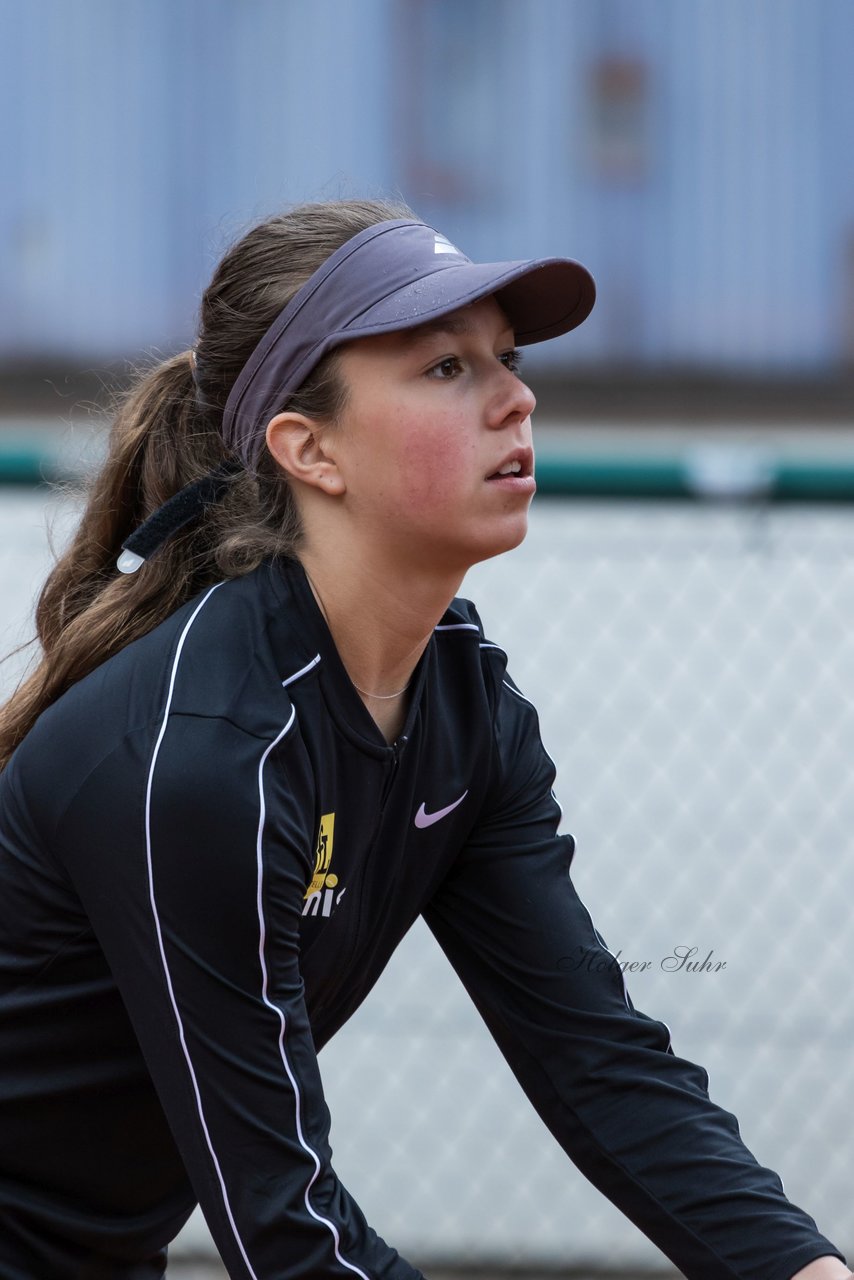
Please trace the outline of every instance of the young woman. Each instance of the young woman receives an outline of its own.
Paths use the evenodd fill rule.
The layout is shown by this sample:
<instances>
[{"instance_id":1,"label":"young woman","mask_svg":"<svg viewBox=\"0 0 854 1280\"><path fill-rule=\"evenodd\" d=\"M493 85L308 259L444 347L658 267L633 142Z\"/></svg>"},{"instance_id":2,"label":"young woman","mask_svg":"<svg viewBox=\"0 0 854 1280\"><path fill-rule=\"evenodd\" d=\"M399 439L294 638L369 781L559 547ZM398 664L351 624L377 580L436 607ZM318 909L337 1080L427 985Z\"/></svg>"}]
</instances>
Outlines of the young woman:
<instances>
[{"instance_id":1,"label":"young woman","mask_svg":"<svg viewBox=\"0 0 854 1280\"><path fill-rule=\"evenodd\" d=\"M673 1055L666 1027L637 1012L568 875L573 841L555 833L560 816L534 710L507 674L505 654L483 636L474 607L454 598L467 568L523 539L533 485L532 394L519 378L517 347L570 330L590 312L594 286L584 269L567 259L476 265L404 208L359 202L301 207L252 231L224 258L204 299L197 347L144 376L116 418L108 458L70 548L50 575L37 610L42 662L5 708L0 728L0 1277L150 1280L163 1275L166 1247L199 1200L230 1276L246 1280L340 1277L403 1280L419 1274L375 1234L333 1171L316 1052L361 1003L409 926L423 913L535 1107L574 1161L689 1276L704 1280L831 1280L850 1275L838 1253L741 1144L735 1120L708 1100L705 1072Z\"/></svg>"}]
</instances>

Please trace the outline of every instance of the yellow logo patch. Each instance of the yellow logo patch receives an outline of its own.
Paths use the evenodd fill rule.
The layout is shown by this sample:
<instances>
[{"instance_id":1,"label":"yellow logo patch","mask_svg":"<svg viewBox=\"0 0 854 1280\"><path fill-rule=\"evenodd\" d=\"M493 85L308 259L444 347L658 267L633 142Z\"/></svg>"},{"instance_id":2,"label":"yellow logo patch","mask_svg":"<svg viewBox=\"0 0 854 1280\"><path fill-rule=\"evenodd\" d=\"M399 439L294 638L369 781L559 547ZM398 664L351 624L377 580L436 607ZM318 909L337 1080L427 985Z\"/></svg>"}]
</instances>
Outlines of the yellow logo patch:
<instances>
[{"instance_id":1,"label":"yellow logo patch","mask_svg":"<svg viewBox=\"0 0 854 1280\"><path fill-rule=\"evenodd\" d=\"M333 851L335 812L322 815L319 826L316 850L314 874L305 894L306 899L319 892L325 887L334 888L338 883L338 877L330 871Z\"/></svg>"}]
</instances>

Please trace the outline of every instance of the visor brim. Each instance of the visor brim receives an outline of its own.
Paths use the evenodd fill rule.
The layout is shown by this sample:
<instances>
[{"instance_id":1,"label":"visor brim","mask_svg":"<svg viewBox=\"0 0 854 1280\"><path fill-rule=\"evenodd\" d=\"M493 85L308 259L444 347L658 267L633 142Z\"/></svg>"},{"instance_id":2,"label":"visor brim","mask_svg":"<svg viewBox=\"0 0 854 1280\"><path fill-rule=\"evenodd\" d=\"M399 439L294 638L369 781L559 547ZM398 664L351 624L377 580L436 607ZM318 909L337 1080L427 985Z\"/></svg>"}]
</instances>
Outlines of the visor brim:
<instances>
[{"instance_id":1,"label":"visor brim","mask_svg":"<svg viewBox=\"0 0 854 1280\"><path fill-rule=\"evenodd\" d=\"M418 279L380 300L347 326L347 339L412 328L450 313L493 294L507 316L519 345L529 345L561 335L580 325L590 313L595 301L595 284L591 275L582 265L570 259L554 258L518 262L481 264L466 262L444 265L431 274Z\"/></svg>"}]
</instances>

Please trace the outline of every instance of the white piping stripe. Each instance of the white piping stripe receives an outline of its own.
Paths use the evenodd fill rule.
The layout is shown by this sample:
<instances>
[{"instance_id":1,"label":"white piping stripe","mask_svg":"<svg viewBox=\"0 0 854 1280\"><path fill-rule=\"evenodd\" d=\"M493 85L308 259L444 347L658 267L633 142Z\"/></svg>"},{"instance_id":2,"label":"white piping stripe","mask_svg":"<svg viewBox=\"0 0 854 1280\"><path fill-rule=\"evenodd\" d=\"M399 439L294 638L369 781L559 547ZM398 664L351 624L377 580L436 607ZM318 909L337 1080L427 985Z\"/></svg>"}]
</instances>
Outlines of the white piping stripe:
<instances>
[{"instance_id":1,"label":"white piping stripe","mask_svg":"<svg viewBox=\"0 0 854 1280\"><path fill-rule=\"evenodd\" d=\"M449 631L470 630L479 631L479 628L477 624L445 624L443 625L438 625L433 629L436 631Z\"/></svg>"},{"instance_id":2,"label":"white piping stripe","mask_svg":"<svg viewBox=\"0 0 854 1280\"><path fill-rule=\"evenodd\" d=\"M258 1279L248 1259L233 1216L221 1168L212 1144L204 1113L199 1087L186 1042L182 1020L179 1010L166 957L160 921L154 893L151 833L151 800L154 772L161 744L166 731L181 653L187 636L197 616L212 594L223 583L218 583L208 591L191 616L181 634L174 658L163 718L152 756L147 785L145 811L146 850L150 900L156 931L161 960L182 1049L190 1076L201 1126L219 1183L227 1216L236 1242L252 1280Z\"/></svg>"},{"instance_id":3,"label":"white piping stripe","mask_svg":"<svg viewBox=\"0 0 854 1280\"><path fill-rule=\"evenodd\" d=\"M315 1167L304 1193L304 1204L311 1217L328 1228L332 1234L336 1259L343 1266L365 1280L370 1279L361 1269L346 1260L340 1252L340 1234L335 1224L315 1211L309 1200L309 1194L320 1173L321 1165L319 1157L303 1136L301 1114L301 1095L299 1086L288 1059L284 1043L287 1028L284 1013L268 996L268 975L265 956L266 927L263 906L263 839L266 811L263 777L264 766L270 753L287 733L294 721L296 713L294 708L286 725L273 743L269 745L262 756L258 771L259 801L259 818L256 848L257 870L257 905L259 924L259 957L262 974L262 997L264 1004L278 1016L280 1027L278 1041L279 1054L295 1096L295 1120L298 1139L303 1150L312 1158Z\"/></svg>"},{"instance_id":4,"label":"white piping stripe","mask_svg":"<svg viewBox=\"0 0 854 1280\"><path fill-rule=\"evenodd\" d=\"M535 705L507 680L502 680L503 685L523 701L533 708L536 712L537 709ZM551 760L550 755L549 758Z\"/></svg>"},{"instance_id":5,"label":"white piping stripe","mask_svg":"<svg viewBox=\"0 0 854 1280\"><path fill-rule=\"evenodd\" d=\"M576 889L575 892L579 902L587 915L591 927L598 943L614 960L619 968L619 962L613 952L606 946L593 921L589 910ZM506 679L501 682L513 693L536 711L536 706L511 684ZM620 968L624 997L627 1008L631 1008L625 976L625 972ZM553 789L551 793L563 819L563 811ZM556 765L543 744L542 749L557 772Z\"/></svg>"},{"instance_id":6,"label":"white piping stripe","mask_svg":"<svg viewBox=\"0 0 854 1280\"><path fill-rule=\"evenodd\" d=\"M534 703L527 699L517 688L504 678L501 683L519 698L533 709L539 717L539 713ZM541 741L540 744L544 753L552 765L555 771L555 776L557 773L557 767L555 762ZM560 813L560 819L563 820L563 810L553 788L550 793L558 808Z\"/></svg>"},{"instance_id":7,"label":"white piping stripe","mask_svg":"<svg viewBox=\"0 0 854 1280\"><path fill-rule=\"evenodd\" d=\"M502 647L494 643L490 642L481 642L478 648L485 649L495 649L503 653L505 652Z\"/></svg>"},{"instance_id":8,"label":"white piping stripe","mask_svg":"<svg viewBox=\"0 0 854 1280\"><path fill-rule=\"evenodd\" d=\"M321 655L318 653L312 660L294 674L282 681L282 686L285 687L297 680L302 676L306 674L318 664L321 660Z\"/></svg>"}]
</instances>

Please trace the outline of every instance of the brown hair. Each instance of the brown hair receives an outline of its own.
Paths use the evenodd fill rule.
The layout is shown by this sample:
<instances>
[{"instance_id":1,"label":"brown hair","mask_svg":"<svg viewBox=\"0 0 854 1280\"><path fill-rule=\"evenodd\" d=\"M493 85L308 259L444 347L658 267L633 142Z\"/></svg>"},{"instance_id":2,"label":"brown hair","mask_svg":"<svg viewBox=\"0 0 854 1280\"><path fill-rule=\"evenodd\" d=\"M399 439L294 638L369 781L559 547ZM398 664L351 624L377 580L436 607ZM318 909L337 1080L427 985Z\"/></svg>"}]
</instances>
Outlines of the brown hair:
<instances>
[{"instance_id":1,"label":"brown hair","mask_svg":"<svg viewBox=\"0 0 854 1280\"><path fill-rule=\"evenodd\" d=\"M299 287L339 246L365 228L388 219L414 216L404 205L382 201L342 201L298 206L253 228L223 257L202 300L196 352L176 355L141 375L118 408L110 434L107 460L90 485L87 504L73 540L48 577L36 607L36 629L42 652L39 664L0 711L0 770L43 710L100 663L148 631L210 583L251 571L265 556L294 554L300 538L298 514L288 482L265 449L256 475L240 470L229 482L225 496L174 537L134 575L120 575L114 567L124 539L169 497L216 467L227 454L218 428L229 391L256 344ZM320 421L333 421L343 404L344 392L334 352L320 363L287 405Z\"/></svg>"}]
</instances>

